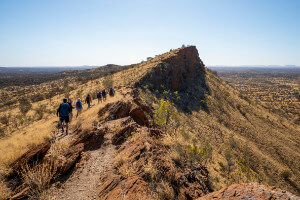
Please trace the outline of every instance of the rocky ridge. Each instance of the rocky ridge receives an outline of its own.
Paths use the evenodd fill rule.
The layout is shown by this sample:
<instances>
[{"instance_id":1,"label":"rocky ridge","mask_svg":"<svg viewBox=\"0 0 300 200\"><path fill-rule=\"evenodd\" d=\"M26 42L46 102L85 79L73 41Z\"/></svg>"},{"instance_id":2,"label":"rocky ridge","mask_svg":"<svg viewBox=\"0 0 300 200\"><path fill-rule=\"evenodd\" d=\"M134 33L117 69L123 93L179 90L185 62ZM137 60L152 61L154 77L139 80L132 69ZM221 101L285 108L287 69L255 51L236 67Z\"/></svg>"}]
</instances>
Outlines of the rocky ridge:
<instances>
[{"instance_id":1,"label":"rocky ridge","mask_svg":"<svg viewBox=\"0 0 300 200\"><path fill-rule=\"evenodd\" d=\"M11 185L14 190L14 196L10 199L22 199L27 198L30 188L24 183L20 182L17 172L24 163L31 165L49 162L56 164L55 175L52 180L53 185L51 190L55 192L55 187L60 187L64 184L63 180L73 175L77 178L76 173L83 166L87 164L89 157L86 152L96 151L107 148L115 152L106 158L114 161L109 163L109 171L107 167L99 166L104 171L97 171L98 176L95 180L100 180L92 189L98 199L200 199L243 199L247 198L258 199L266 199L299 198L284 191L276 191L272 188L253 183L247 184L233 185L220 191L212 193L209 178L208 170L202 165L195 166L188 163L180 165L170 157L168 148L160 141L164 133L157 127L153 125L153 108L140 100L136 91L132 89L132 101L121 100L104 106L98 113L99 117L93 128L89 130L82 130L79 126L74 129L71 142L68 149L58 158L52 156L49 150L53 143L47 142L28 151L11 165L14 173ZM195 46L178 49L160 61L143 77L136 82L136 87L147 85L154 90L162 85L166 88L175 91L189 90L188 85L196 79L204 82L205 70L204 65L200 59ZM73 190L66 190L67 192L61 191L61 197L73 199L66 194ZM84 195L81 199L90 199Z\"/></svg>"}]
</instances>

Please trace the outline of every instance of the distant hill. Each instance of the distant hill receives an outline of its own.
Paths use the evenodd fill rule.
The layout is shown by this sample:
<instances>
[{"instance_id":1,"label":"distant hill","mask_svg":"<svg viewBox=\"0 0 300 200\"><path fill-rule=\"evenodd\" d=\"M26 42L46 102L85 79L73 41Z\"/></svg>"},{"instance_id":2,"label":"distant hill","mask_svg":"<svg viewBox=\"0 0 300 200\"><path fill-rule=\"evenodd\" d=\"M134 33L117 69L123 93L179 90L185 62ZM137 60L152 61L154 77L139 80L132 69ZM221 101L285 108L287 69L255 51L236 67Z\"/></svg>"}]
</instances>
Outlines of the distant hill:
<instances>
[{"instance_id":1,"label":"distant hill","mask_svg":"<svg viewBox=\"0 0 300 200\"><path fill-rule=\"evenodd\" d=\"M79 78L82 80L91 79L105 75L111 72L115 72L121 70L127 66L122 66L111 64L107 65L98 67L56 67L4 67L0 68L0 88L11 86L24 86L40 84L46 82L51 81L68 78L72 77L73 78Z\"/></svg>"},{"instance_id":2,"label":"distant hill","mask_svg":"<svg viewBox=\"0 0 300 200\"><path fill-rule=\"evenodd\" d=\"M59 67L54 67L48 66L50 67L0 67L0 75L1 73L12 74L21 73L21 74L40 73L55 73L70 70L82 70L94 68L99 67L100 66L73 66L69 67L65 66Z\"/></svg>"}]
</instances>

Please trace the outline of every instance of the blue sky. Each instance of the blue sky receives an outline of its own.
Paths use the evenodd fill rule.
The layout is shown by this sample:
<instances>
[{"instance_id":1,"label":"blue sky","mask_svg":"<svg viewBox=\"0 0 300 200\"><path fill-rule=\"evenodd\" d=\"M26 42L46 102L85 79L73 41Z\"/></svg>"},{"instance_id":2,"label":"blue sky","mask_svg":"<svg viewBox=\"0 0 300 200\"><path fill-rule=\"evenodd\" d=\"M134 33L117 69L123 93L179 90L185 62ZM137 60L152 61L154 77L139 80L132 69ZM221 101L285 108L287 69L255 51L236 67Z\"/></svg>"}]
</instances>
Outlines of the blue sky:
<instances>
[{"instance_id":1,"label":"blue sky","mask_svg":"<svg viewBox=\"0 0 300 200\"><path fill-rule=\"evenodd\" d=\"M300 0L181 0L73 0L0 0L0 66L67 66L117 64L129 64L139 62L149 56L153 56L178 47L184 44L197 46L200 57L206 65L286 65L291 64L300 65Z\"/></svg>"}]
</instances>

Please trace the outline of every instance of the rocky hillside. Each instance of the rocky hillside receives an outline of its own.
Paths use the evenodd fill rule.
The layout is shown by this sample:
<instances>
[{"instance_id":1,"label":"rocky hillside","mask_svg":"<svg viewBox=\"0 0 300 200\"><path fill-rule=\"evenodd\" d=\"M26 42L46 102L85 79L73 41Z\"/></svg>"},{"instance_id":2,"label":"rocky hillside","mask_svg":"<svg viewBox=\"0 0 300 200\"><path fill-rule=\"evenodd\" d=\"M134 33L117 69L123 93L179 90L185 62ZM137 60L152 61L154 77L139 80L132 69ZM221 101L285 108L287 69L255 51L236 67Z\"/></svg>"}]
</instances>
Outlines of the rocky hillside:
<instances>
[{"instance_id":1,"label":"rocky hillside","mask_svg":"<svg viewBox=\"0 0 300 200\"><path fill-rule=\"evenodd\" d=\"M279 200L282 199L299 200L300 198L286 191L281 190L275 187L267 187L263 185L259 185L258 183L251 183L247 184L234 184L229 187L223 189L216 192L211 193L205 196L198 199L199 200L221 199L246 199L250 200L265 199Z\"/></svg>"},{"instance_id":2,"label":"rocky hillside","mask_svg":"<svg viewBox=\"0 0 300 200\"><path fill-rule=\"evenodd\" d=\"M156 57L151 60L112 75L116 91L125 91L117 98L112 98L111 102L91 108L83 113L84 117L71 124L71 134L66 137L53 137L44 143L31 148L15 161L9 164L11 171L6 177L7 186L12 190L12 199L17 199L38 197L42 199L131 199L188 199L224 197L224 191L229 191L227 197L235 197L240 191L241 197L248 192L253 199L264 199L267 194L262 194L262 190L274 194L262 185L233 186L216 193L209 193L232 184L254 181L269 185L275 185L299 195L299 143L299 128L282 117L270 113L243 96L223 81L213 72L206 69L198 54L196 47L190 46L171 51ZM38 175L43 175L45 180L35 179ZM283 197L281 193L275 193L277 199Z\"/></svg>"}]
</instances>

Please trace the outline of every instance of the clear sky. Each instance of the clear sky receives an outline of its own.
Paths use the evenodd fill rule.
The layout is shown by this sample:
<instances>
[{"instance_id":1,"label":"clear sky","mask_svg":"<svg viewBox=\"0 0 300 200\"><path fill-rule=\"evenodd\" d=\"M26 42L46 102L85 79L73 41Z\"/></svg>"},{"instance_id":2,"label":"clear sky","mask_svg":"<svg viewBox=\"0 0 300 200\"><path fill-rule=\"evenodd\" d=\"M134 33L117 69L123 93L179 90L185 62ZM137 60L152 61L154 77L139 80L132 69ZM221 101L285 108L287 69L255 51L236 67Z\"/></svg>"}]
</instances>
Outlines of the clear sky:
<instances>
[{"instance_id":1,"label":"clear sky","mask_svg":"<svg viewBox=\"0 0 300 200\"><path fill-rule=\"evenodd\" d=\"M197 46L200 57L206 65L286 65L291 64L300 65L300 0L162 0L11 0L0 0L0 66L67 66L117 64L129 64L139 62L149 56L153 56L181 46L183 44Z\"/></svg>"}]
</instances>

